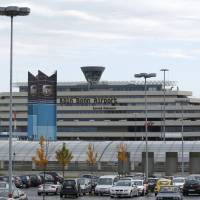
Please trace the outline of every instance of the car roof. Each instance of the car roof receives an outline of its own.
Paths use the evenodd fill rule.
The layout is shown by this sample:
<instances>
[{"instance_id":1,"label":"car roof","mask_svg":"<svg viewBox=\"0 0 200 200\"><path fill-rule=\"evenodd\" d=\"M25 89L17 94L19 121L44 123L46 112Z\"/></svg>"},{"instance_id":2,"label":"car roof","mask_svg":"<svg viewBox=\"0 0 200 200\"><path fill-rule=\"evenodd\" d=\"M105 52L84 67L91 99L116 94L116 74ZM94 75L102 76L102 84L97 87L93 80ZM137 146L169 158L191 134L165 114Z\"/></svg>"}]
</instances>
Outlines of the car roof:
<instances>
[{"instance_id":1,"label":"car roof","mask_svg":"<svg viewBox=\"0 0 200 200\"><path fill-rule=\"evenodd\" d=\"M185 177L174 177L173 180L176 179L185 179Z\"/></svg>"},{"instance_id":2,"label":"car roof","mask_svg":"<svg viewBox=\"0 0 200 200\"><path fill-rule=\"evenodd\" d=\"M132 179L119 179L118 182L132 182Z\"/></svg>"},{"instance_id":3,"label":"car roof","mask_svg":"<svg viewBox=\"0 0 200 200\"><path fill-rule=\"evenodd\" d=\"M77 181L77 178L66 178L68 179L64 179L64 181Z\"/></svg>"},{"instance_id":4,"label":"car roof","mask_svg":"<svg viewBox=\"0 0 200 200\"><path fill-rule=\"evenodd\" d=\"M159 178L158 181L173 181L171 179L167 178Z\"/></svg>"},{"instance_id":5,"label":"car roof","mask_svg":"<svg viewBox=\"0 0 200 200\"><path fill-rule=\"evenodd\" d=\"M132 179L133 182L138 181L144 181L141 179Z\"/></svg>"},{"instance_id":6,"label":"car roof","mask_svg":"<svg viewBox=\"0 0 200 200\"><path fill-rule=\"evenodd\" d=\"M102 176L98 177L100 178L114 178L119 176L117 175L104 175Z\"/></svg>"}]
</instances>

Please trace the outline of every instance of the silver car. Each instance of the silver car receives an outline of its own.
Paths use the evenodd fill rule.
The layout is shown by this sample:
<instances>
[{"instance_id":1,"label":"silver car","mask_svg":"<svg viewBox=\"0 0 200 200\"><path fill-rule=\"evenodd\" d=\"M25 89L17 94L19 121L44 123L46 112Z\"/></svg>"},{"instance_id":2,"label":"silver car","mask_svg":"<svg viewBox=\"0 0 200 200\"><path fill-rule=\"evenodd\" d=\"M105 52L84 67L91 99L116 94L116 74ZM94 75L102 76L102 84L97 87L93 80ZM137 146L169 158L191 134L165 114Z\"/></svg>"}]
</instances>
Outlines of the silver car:
<instances>
[{"instance_id":1,"label":"silver car","mask_svg":"<svg viewBox=\"0 0 200 200\"><path fill-rule=\"evenodd\" d=\"M91 193L92 191L92 189L91 180L87 178L78 178L78 181L80 185L81 191L81 192L84 196L86 193Z\"/></svg>"},{"instance_id":2,"label":"silver car","mask_svg":"<svg viewBox=\"0 0 200 200\"><path fill-rule=\"evenodd\" d=\"M180 191L179 187L175 186L163 186L160 188L160 192L157 194L156 199L157 200L166 200L171 199L182 200L183 198L182 193Z\"/></svg>"},{"instance_id":3,"label":"silver car","mask_svg":"<svg viewBox=\"0 0 200 200\"><path fill-rule=\"evenodd\" d=\"M111 198L116 197L130 197L137 196L139 195L137 187L131 182L133 181L127 180L119 180L115 185L110 188L110 196Z\"/></svg>"},{"instance_id":4,"label":"silver car","mask_svg":"<svg viewBox=\"0 0 200 200\"><path fill-rule=\"evenodd\" d=\"M9 195L9 191L8 189L2 190L0 190L0 200L9 200L7 199L12 200L28 200L28 198L26 194L26 193L19 189L15 188L13 188L12 194Z\"/></svg>"},{"instance_id":5,"label":"silver car","mask_svg":"<svg viewBox=\"0 0 200 200\"><path fill-rule=\"evenodd\" d=\"M55 195L59 194L61 189L61 185L58 183L59 184L49 183L44 183L46 184L42 184L38 186L38 195L40 196L42 194L47 194L45 195L51 194L55 194Z\"/></svg>"}]
</instances>

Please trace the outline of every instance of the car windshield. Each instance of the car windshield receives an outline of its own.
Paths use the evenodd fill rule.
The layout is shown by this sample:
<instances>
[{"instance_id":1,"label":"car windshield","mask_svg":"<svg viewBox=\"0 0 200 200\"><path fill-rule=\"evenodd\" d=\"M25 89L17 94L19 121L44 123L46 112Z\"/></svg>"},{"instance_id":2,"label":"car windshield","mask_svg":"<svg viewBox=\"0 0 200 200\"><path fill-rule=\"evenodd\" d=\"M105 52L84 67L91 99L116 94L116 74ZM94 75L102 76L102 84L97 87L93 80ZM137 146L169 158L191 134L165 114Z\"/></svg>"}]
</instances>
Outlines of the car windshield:
<instances>
[{"instance_id":1,"label":"car windshield","mask_svg":"<svg viewBox=\"0 0 200 200\"><path fill-rule=\"evenodd\" d=\"M172 182L177 183L184 183L184 179L182 178L177 178L172 180L174 181Z\"/></svg>"},{"instance_id":2,"label":"car windshield","mask_svg":"<svg viewBox=\"0 0 200 200\"><path fill-rule=\"evenodd\" d=\"M67 186L74 186L76 184L75 181L76 180L66 180L68 181L64 181L63 185L64 187Z\"/></svg>"},{"instance_id":3,"label":"car windshield","mask_svg":"<svg viewBox=\"0 0 200 200\"><path fill-rule=\"evenodd\" d=\"M79 179L79 181L80 185L84 185L86 181L84 180L86 179Z\"/></svg>"},{"instance_id":4,"label":"car windshield","mask_svg":"<svg viewBox=\"0 0 200 200\"><path fill-rule=\"evenodd\" d=\"M148 179L148 182L151 183L155 183L156 181L156 179Z\"/></svg>"},{"instance_id":5,"label":"car windshield","mask_svg":"<svg viewBox=\"0 0 200 200\"><path fill-rule=\"evenodd\" d=\"M118 181L116 184L116 186L131 186L131 182L129 181Z\"/></svg>"},{"instance_id":6,"label":"car windshield","mask_svg":"<svg viewBox=\"0 0 200 200\"><path fill-rule=\"evenodd\" d=\"M80 177L87 178L91 179L93 177L90 175L85 175L87 174L83 175Z\"/></svg>"},{"instance_id":7,"label":"car windshield","mask_svg":"<svg viewBox=\"0 0 200 200\"><path fill-rule=\"evenodd\" d=\"M170 185L170 181L166 181L162 180L164 181L159 181L159 183L157 184L162 185Z\"/></svg>"},{"instance_id":8,"label":"car windshield","mask_svg":"<svg viewBox=\"0 0 200 200\"><path fill-rule=\"evenodd\" d=\"M112 185L113 180L112 182L113 179L111 178L101 178L98 180L98 184L101 185Z\"/></svg>"},{"instance_id":9,"label":"car windshield","mask_svg":"<svg viewBox=\"0 0 200 200\"><path fill-rule=\"evenodd\" d=\"M200 176L194 176L192 175L188 177L188 180L196 180L200 181Z\"/></svg>"},{"instance_id":10,"label":"car windshield","mask_svg":"<svg viewBox=\"0 0 200 200\"><path fill-rule=\"evenodd\" d=\"M180 190L176 187L161 187L160 192L161 193L176 193Z\"/></svg>"},{"instance_id":11,"label":"car windshield","mask_svg":"<svg viewBox=\"0 0 200 200\"><path fill-rule=\"evenodd\" d=\"M50 181L45 181L46 186L47 185L51 185L55 183L51 181Z\"/></svg>"},{"instance_id":12,"label":"car windshield","mask_svg":"<svg viewBox=\"0 0 200 200\"><path fill-rule=\"evenodd\" d=\"M142 181L134 181L134 183L133 181L134 185L142 186L140 185L142 185Z\"/></svg>"},{"instance_id":13,"label":"car windshield","mask_svg":"<svg viewBox=\"0 0 200 200\"><path fill-rule=\"evenodd\" d=\"M190 179L186 181L186 184L190 185L188 184L192 185L195 185L200 183L198 180L190 180Z\"/></svg>"}]
</instances>

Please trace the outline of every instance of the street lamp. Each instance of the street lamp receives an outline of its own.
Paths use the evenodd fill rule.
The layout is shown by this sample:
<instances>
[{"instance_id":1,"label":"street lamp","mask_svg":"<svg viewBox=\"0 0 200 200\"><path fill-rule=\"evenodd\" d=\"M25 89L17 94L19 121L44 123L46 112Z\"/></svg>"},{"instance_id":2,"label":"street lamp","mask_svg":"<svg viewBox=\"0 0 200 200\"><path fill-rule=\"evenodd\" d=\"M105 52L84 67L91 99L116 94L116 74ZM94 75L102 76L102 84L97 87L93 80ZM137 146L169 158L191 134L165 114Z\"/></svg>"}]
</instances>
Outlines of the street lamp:
<instances>
[{"instance_id":1,"label":"street lamp","mask_svg":"<svg viewBox=\"0 0 200 200\"><path fill-rule=\"evenodd\" d=\"M183 110L183 104L189 102L189 99L179 99L181 100L176 100L177 103L180 103L181 107L181 173L183 177L184 175L184 154L183 156L184 150L184 138L183 134L184 130L184 126L183 119L184 121Z\"/></svg>"},{"instance_id":2,"label":"street lamp","mask_svg":"<svg viewBox=\"0 0 200 200\"><path fill-rule=\"evenodd\" d=\"M16 16L24 16L29 15L30 11L30 8L26 7L9 6L7 7L0 7L0 15L5 16L7 16L11 18L11 23L10 42L10 102L9 121L9 196L12 192L12 113L13 115L12 109L13 111L12 104L13 104L12 101L13 100L12 93L12 80L13 68L12 70L13 62L13 18Z\"/></svg>"},{"instance_id":3,"label":"street lamp","mask_svg":"<svg viewBox=\"0 0 200 200\"><path fill-rule=\"evenodd\" d=\"M163 106L163 139L165 142L165 91L166 93L165 88L165 72L170 70L167 69L165 68L164 68L159 71L163 71L164 73L164 82L163 95L164 99Z\"/></svg>"},{"instance_id":4,"label":"street lamp","mask_svg":"<svg viewBox=\"0 0 200 200\"><path fill-rule=\"evenodd\" d=\"M156 73L138 73L140 74L135 74L135 78L144 78L145 82L145 139L146 137L145 141L146 143L145 142L146 146L146 180L148 180L148 138L147 131L148 133L147 116L147 94L146 79L149 78L156 77Z\"/></svg>"}]
</instances>

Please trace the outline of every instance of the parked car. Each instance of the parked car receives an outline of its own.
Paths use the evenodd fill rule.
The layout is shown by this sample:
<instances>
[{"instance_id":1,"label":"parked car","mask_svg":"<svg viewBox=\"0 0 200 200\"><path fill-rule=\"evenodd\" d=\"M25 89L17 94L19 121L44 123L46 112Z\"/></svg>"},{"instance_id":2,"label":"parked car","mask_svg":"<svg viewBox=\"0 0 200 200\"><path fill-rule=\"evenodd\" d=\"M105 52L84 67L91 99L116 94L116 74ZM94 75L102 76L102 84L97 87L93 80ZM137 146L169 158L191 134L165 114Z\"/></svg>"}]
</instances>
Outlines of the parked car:
<instances>
[{"instance_id":1,"label":"parked car","mask_svg":"<svg viewBox=\"0 0 200 200\"><path fill-rule=\"evenodd\" d=\"M97 184L98 180L99 177L95 175L91 174L83 174L79 177L82 178L87 178L91 180L92 190L93 191L95 191L95 188Z\"/></svg>"},{"instance_id":2,"label":"parked car","mask_svg":"<svg viewBox=\"0 0 200 200\"><path fill-rule=\"evenodd\" d=\"M23 186L23 188L29 188L31 186L30 177L26 175L22 175L20 176L19 176L22 182Z\"/></svg>"},{"instance_id":3,"label":"parked car","mask_svg":"<svg viewBox=\"0 0 200 200\"><path fill-rule=\"evenodd\" d=\"M139 195L143 196L148 193L147 185L145 184L144 180L139 180L141 179L137 180L134 180L132 181L135 186L137 187Z\"/></svg>"},{"instance_id":4,"label":"parked car","mask_svg":"<svg viewBox=\"0 0 200 200\"><path fill-rule=\"evenodd\" d=\"M171 179L162 178L158 179L158 181L156 183L155 190L154 188L155 196L160 192L160 188L163 186L172 186L173 184Z\"/></svg>"},{"instance_id":5,"label":"parked car","mask_svg":"<svg viewBox=\"0 0 200 200\"><path fill-rule=\"evenodd\" d=\"M0 191L9 189L9 183L4 181L0 181Z\"/></svg>"},{"instance_id":6,"label":"parked car","mask_svg":"<svg viewBox=\"0 0 200 200\"><path fill-rule=\"evenodd\" d=\"M92 191L91 179L85 178L78 178L78 181L80 185L81 191L81 192L84 196L86 193L91 193Z\"/></svg>"},{"instance_id":7,"label":"parked car","mask_svg":"<svg viewBox=\"0 0 200 200\"><path fill-rule=\"evenodd\" d=\"M10 200L12 199L17 200L28 200L28 198L25 192L17 188L13 188L12 194L9 194L9 190L10 189L0 190L0 199L5 200L9 199Z\"/></svg>"},{"instance_id":8,"label":"parked car","mask_svg":"<svg viewBox=\"0 0 200 200\"><path fill-rule=\"evenodd\" d=\"M7 182L8 184L9 180L9 177L7 176L0 176L0 181ZM13 180L14 182L14 179Z\"/></svg>"},{"instance_id":9,"label":"parked car","mask_svg":"<svg viewBox=\"0 0 200 200\"><path fill-rule=\"evenodd\" d=\"M182 194L180 191L179 187L173 186L162 186L160 189L160 190L156 197L156 200L167 200L172 199L181 200L183 199Z\"/></svg>"},{"instance_id":10,"label":"parked car","mask_svg":"<svg viewBox=\"0 0 200 200\"><path fill-rule=\"evenodd\" d=\"M154 192L155 187L156 185L156 181L157 183L158 178L157 178L152 177L148 178L148 191L153 192Z\"/></svg>"},{"instance_id":11,"label":"parked car","mask_svg":"<svg viewBox=\"0 0 200 200\"><path fill-rule=\"evenodd\" d=\"M95 194L98 195L109 195L110 193L110 189L119 179L120 178L116 175L104 175L106 176L101 176L98 180L97 184L95 188Z\"/></svg>"},{"instance_id":12,"label":"parked car","mask_svg":"<svg viewBox=\"0 0 200 200\"><path fill-rule=\"evenodd\" d=\"M47 171L49 172L46 172L46 174L50 174L54 179L54 183L58 183L56 182L62 183L64 179L63 178L60 173L51 171Z\"/></svg>"},{"instance_id":13,"label":"parked car","mask_svg":"<svg viewBox=\"0 0 200 200\"><path fill-rule=\"evenodd\" d=\"M61 198L64 197L68 197L73 196L77 197L81 195L81 190L80 185L78 181L78 179L67 179L63 181L60 192L60 196Z\"/></svg>"},{"instance_id":14,"label":"parked car","mask_svg":"<svg viewBox=\"0 0 200 200\"><path fill-rule=\"evenodd\" d=\"M186 179L186 180L183 186L183 195L186 196L190 194L200 194L200 180L192 179Z\"/></svg>"},{"instance_id":15,"label":"parked car","mask_svg":"<svg viewBox=\"0 0 200 200\"><path fill-rule=\"evenodd\" d=\"M42 184L42 179L39 175L35 174L31 174L33 175L29 175L30 181L31 188L32 187L36 187Z\"/></svg>"},{"instance_id":16,"label":"parked car","mask_svg":"<svg viewBox=\"0 0 200 200\"><path fill-rule=\"evenodd\" d=\"M192 174L188 176L187 179L192 179L199 180L200 182L200 174Z\"/></svg>"},{"instance_id":17,"label":"parked car","mask_svg":"<svg viewBox=\"0 0 200 200\"><path fill-rule=\"evenodd\" d=\"M173 180L173 185L179 187L181 191L182 191L184 183L185 183L185 178L183 177L175 177Z\"/></svg>"},{"instance_id":18,"label":"parked car","mask_svg":"<svg viewBox=\"0 0 200 200\"><path fill-rule=\"evenodd\" d=\"M46 182L38 186L38 195L40 196L42 194L46 194L46 195L50 194L54 194L56 195L60 193L61 187L60 183L56 184L55 184L51 182L50 183Z\"/></svg>"},{"instance_id":19,"label":"parked car","mask_svg":"<svg viewBox=\"0 0 200 200\"><path fill-rule=\"evenodd\" d=\"M21 178L18 176L14 176L14 183L17 188L23 188L23 184Z\"/></svg>"},{"instance_id":20,"label":"parked car","mask_svg":"<svg viewBox=\"0 0 200 200\"><path fill-rule=\"evenodd\" d=\"M111 198L116 197L129 197L138 196L138 190L136 186L131 182L133 181L127 180L119 180L115 185L110 188L110 196Z\"/></svg>"},{"instance_id":21,"label":"parked car","mask_svg":"<svg viewBox=\"0 0 200 200\"><path fill-rule=\"evenodd\" d=\"M145 180L145 178L146 178L144 173L135 173L133 176L134 179L141 180Z\"/></svg>"},{"instance_id":22,"label":"parked car","mask_svg":"<svg viewBox=\"0 0 200 200\"><path fill-rule=\"evenodd\" d=\"M41 177L42 183L47 182L55 183L55 181L52 175L51 175L47 173L46 172L44 176L44 173L40 173L39 176ZM45 179L44 177L45 175ZM56 181L56 183L57 183L57 182Z\"/></svg>"}]
</instances>

